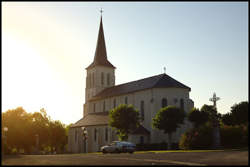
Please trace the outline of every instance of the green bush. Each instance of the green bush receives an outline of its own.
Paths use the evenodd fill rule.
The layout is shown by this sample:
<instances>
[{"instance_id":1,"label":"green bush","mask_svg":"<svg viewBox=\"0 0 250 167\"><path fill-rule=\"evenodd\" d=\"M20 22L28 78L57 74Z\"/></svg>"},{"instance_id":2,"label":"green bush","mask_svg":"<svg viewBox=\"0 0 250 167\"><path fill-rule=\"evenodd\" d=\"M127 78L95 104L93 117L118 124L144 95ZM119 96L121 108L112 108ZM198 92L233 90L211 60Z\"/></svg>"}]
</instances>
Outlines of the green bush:
<instances>
[{"instance_id":1,"label":"green bush","mask_svg":"<svg viewBox=\"0 0 250 167\"><path fill-rule=\"evenodd\" d=\"M198 128L195 128L191 129L182 135L182 136L179 143L179 148L182 149L206 149L211 148L213 140L212 135L212 127L209 125L205 125Z\"/></svg>"},{"instance_id":2,"label":"green bush","mask_svg":"<svg viewBox=\"0 0 250 167\"><path fill-rule=\"evenodd\" d=\"M225 148L237 148L244 147L248 146L248 127L246 126L237 126L239 125L233 126L229 126L225 125L223 126L222 126L220 130L221 134L221 145Z\"/></svg>"},{"instance_id":3,"label":"green bush","mask_svg":"<svg viewBox=\"0 0 250 167\"><path fill-rule=\"evenodd\" d=\"M179 142L179 148L187 150L188 149L211 149L213 142L213 136L212 132L213 130L211 126L212 125L206 125L199 128L195 128L191 129L183 134ZM233 126L221 125L220 129L220 133L221 145L224 148L237 148L248 147L248 126Z\"/></svg>"}]
</instances>

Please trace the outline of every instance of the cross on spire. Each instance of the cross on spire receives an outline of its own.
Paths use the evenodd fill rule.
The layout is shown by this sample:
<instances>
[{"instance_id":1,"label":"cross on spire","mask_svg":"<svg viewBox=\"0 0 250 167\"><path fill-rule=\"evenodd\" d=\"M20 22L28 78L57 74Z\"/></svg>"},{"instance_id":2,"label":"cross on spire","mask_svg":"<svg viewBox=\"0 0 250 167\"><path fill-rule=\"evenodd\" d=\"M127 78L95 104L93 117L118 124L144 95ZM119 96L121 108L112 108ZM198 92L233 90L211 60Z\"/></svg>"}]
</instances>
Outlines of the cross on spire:
<instances>
[{"instance_id":1,"label":"cross on spire","mask_svg":"<svg viewBox=\"0 0 250 167\"><path fill-rule=\"evenodd\" d=\"M212 98L208 99L214 103L215 104L213 104L216 109L216 101L220 100L220 98L215 96L217 95L214 93Z\"/></svg>"},{"instance_id":2,"label":"cross on spire","mask_svg":"<svg viewBox=\"0 0 250 167\"><path fill-rule=\"evenodd\" d=\"M102 16L103 11L102 7L100 11L100 12Z\"/></svg>"}]
</instances>

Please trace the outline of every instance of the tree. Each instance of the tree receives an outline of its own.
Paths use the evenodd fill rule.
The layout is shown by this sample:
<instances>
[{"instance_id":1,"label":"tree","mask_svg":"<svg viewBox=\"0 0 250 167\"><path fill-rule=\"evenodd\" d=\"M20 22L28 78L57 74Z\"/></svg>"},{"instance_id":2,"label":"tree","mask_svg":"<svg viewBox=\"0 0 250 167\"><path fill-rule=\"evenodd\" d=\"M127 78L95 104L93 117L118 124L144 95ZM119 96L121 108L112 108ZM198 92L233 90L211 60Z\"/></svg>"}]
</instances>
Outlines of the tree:
<instances>
[{"instance_id":1,"label":"tree","mask_svg":"<svg viewBox=\"0 0 250 167\"><path fill-rule=\"evenodd\" d=\"M222 115L222 120L225 125L247 125L248 123L248 103L247 101L243 101L243 102L238 103L240 104L235 104L231 107L231 111L228 113Z\"/></svg>"},{"instance_id":2,"label":"tree","mask_svg":"<svg viewBox=\"0 0 250 167\"><path fill-rule=\"evenodd\" d=\"M65 125L63 124L58 120L56 121L51 121L49 124L49 135L50 147L52 148L51 151L56 150L58 152L62 151L63 150L65 145L67 144L67 140L66 129Z\"/></svg>"},{"instance_id":3,"label":"tree","mask_svg":"<svg viewBox=\"0 0 250 167\"><path fill-rule=\"evenodd\" d=\"M228 125L234 125L235 123L234 119L232 115L232 113L227 113L222 115L222 120L223 124Z\"/></svg>"},{"instance_id":4,"label":"tree","mask_svg":"<svg viewBox=\"0 0 250 167\"><path fill-rule=\"evenodd\" d=\"M220 146L220 130L219 119L221 116L222 115L218 114L217 109L212 105L206 105L206 104L202 106L201 111L207 112L209 116L208 115L209 120L208 122L212 125L213 129L213 146L211 146L215 149L219 148Z\"/></svg>"},{"instance_id":5,"label":"tree","mask_svg":"<svg viewBox=\"0 0 250 167\"><path fill-rule=\"evenodd\" d=\"M244 101L238 104L233 105L231 108L232 117L233 117L235 122L233 123L237 125L244 124L246 125L248 122L248 102L246 101Z\"/></svg>"},{"instance_id":6,"label":"tree","mask_svg":"<svg viewBox=\"0 0 250 167\"><path fill-rule=\"evenodd\" d=\"M213 105L209 105L205 104L201 107L200 111L202 112L206 112L208 115L208 121L212 123L213 122L215 118L219 117L219 116L216 109L215 109Z\"/></svg>"},{"instance_id":7,"label":"tree","mask_svg":"<svg viewBox=\"0 0 250 167\"><path fill-rule=\"evenodd\" d=\"M22 148L26 150L29 150L30 147L33 139L29 138L31 129L31 119L30 114L29 114L21 107L17 107L16 109L12 109L5 111L7 112L2 113L2 128L7 126L8 130L5 135L6 135L6 142L8 147L12 149L15 148L16 148L18 152Z\"/></svg>"},{"instance_id":8,"label":"tree","mask_svg":"<svg viewBox=\"0 0 250 167\"><path fill-rule=\"evenodd\" d=\"M128 105L122 104L117 107L109 111L109 118L110 116L109 124L110 126L116 128L118 134L119 140L127 140L128 138L128 134L132 132L133 130L139 126L139 119L140 121L139 115L139 111L135 109L134 108L132 105Z\"/></svg>"},{"instance_id":9,"label":"tree","mask_svg":"<svg viewBox=\"0 0 250 167\"><path fill-rule=\"evenodd\" d=\"M192 108L190 112L189 112L187 116L188 116L188 120L194 123L194 127L197 128L202 125L206 123L208 120L209 115L208 114L207 112L201 111L197 108Z\"/></svg>"},{"instance_id":10,"label":"tree","mask_svg":"<svg viewBox=\"0 0 250 167\"><path fill-rule=\"evenodd\" d=\"M36 135L38 135L39 144L38 148L39 150L43 150L45 147L49 145L49 125L51 121L49 117L47 115L46 110L42 108L41 110L40 108L40 112L34 112L32 115L32 136L29 136L36 140Z\"/></svg>"},{"instance_id":11,"label":"tree","mask_svg":"<svg viewBox=\"0 0 250 167\"><path fill-rule=\"evenodd\" d=\"M43 149L43 151L46 147L53 147L57 149L59 148L63 148L67 142L67 137L65 125L58 121L52 121L47 114L45 109L43 107L39 112L31 113L27 113L22 107L18 107L15 109L8 110L2 114L2 132L4 127L8 127L8 131L3 135L6 135L5 142L7 143L7 147L11 149L10 150L15 148L18 152L22 149L24 149L25 153L30 153L32 149L36 147L36 135L38 135L39 143L39 150ZM53 145L51 146L51 142Z\"/></svg>"},{"instance_id":12,"label":"tree","mask_svg":"<svg viewBox=\"0 0 250 167\"><path fill-rule=\"evenodd\" d=\"M168 134L168 149L171 149L171 136L173 132L175 132L178 127L182 124L183 124L185 116L185 112L182 110L174 106L166 106L168 107L161 108L157 113L153 119L152 126L153 124L153 128L163 130L165 131L163 132Z\"/></svg>"}]
</instances>

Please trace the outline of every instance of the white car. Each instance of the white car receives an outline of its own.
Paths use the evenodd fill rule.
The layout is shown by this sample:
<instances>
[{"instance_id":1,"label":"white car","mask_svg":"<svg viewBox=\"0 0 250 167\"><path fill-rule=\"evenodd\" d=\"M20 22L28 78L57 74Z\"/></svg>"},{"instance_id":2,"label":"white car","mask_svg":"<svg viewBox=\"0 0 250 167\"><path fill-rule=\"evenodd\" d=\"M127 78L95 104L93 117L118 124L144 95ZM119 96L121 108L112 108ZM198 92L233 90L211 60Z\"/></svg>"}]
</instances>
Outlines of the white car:
<instances>
[{"instance_id":1,"label":"white car","mask_svg":"<svg viewBox=\"0 0 250 167\"><path fill-rule=\"evenodd\" d=\"M106 153L127 153L125 152L133 153L135 151L135 147L136 145L130 142L124 141L113 141L111 144L104 146L101 147L101 151L105 154Z\"/></svg>"}]
</instances>

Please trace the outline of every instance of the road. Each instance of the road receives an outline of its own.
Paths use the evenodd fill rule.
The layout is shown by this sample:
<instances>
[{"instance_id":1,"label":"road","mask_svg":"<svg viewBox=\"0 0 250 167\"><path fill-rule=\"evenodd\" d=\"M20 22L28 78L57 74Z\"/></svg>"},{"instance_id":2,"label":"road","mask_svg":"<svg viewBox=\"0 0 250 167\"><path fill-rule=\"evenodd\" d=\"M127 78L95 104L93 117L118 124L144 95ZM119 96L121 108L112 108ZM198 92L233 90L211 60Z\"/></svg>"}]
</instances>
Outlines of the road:
<instances>
[{"instance_id":1,"label":"road","mask_svg":"<svg viewBox=\"0 0 250 167\"><path fill-rule=\"evenodd\" d=\"M144 153L138 153L130 154L126 153L116 154L102 154L98 153L82 154L71 154L49 155L27 155L5 156L2 160L2 165L190 165L194 166L219 165L248 165L248 151L218 151L208 152L175 152L153 153L148 152Z\"/></svg>"}]
</instances>

